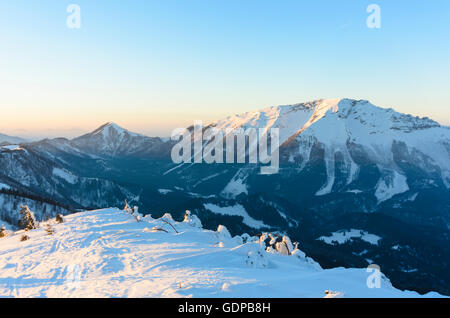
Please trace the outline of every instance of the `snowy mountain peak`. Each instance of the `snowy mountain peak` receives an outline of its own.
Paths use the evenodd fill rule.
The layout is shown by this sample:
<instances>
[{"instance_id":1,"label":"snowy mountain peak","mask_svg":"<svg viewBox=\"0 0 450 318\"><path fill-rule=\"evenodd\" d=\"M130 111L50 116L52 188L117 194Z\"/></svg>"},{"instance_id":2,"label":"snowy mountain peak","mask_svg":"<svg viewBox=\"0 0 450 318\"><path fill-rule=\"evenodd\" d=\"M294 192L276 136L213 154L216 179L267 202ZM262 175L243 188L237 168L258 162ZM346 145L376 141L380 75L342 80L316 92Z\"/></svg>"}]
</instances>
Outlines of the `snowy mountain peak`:
<instances>
[{"instance_id":1,"label":"snowy mountain peak","mask_svg":"<svg viewBox=\"0 0 450 318\"><path fill-rule=\"evenodd\" d=\"M333 290L336 297L420 297L416 292L396 290L383 274L379 288L368 288L366 281L368 276L366 269L348 269L340 268L324 270L300 250L294 247L286 236L276 249L266 250L265 241L246 235L232 237L224 226L219 226L217 231L204 230L195 214L187 216L183 222L176 222L168 213L160 219L154 219L150 216L132 215L118 209L111 208L102 210L85 212L65 216L62 224L53 219L41 223L39 228L27 232L28 240L20 241L24 231L15 232L9 231L0 246L0 254L7 255L8 261L0 263L3 282L0 286L0 296L33 297L230 297L323 297L330 294L326 290ZM424 297L442 297L436 293L429 293ZM23 268L26 268L27 279L23 279ZM36 281L46 281L37 285Z\"/></svg>"},{"instance_id":2,"label":"snowy mountain peak","mask_svg":"<svg viewBox=\"0 0 450 318\"><path fill-rule=\"evenodd\" d=\"M108 122L92 132L71 140L71 145L82 151L88 152L89 154L96 155L105 155L109 156L116 155L126 155L137 154L162 151L160 147L165 143L161 138L152 138L147 136L132 132L112 122Z\"/></svg>"},{"instance_id":3,"label":"snowy mountain peak","mask_svg":"<svg viewBox=\"0 0 450 318\"><path fill-rule=\"evenodd\" d=\"M280 142L281 144L292 136L297 134L321 119L329 112L343 114L347 113L356 106L361 108L369 102L365 101L359 101L347 99L332 98L334 99L321 99L308 102L289 105L272 106L258 111L242 113L231 116L213 123L218 129L237 128L261 128L267 130L274 128L280 128Z\"/></svg>"},{"instance_id":4,"label":"snowy mountain peak","mask_svg":"<svg viewBox=\"0 0 450 318\"><path fill-rule=\"evenodd\" d=\"M341 99L337 104L334 111L338 113L340 118L345 118L362 119L373 124L378 124L382 122L390 124L390 129L398 129L408 131L416 129L422 129L436 127L440 127L440 124L426 117L422 118L408 114L399 113L390 108L384 108L376 106L366 100Z\"/></svg>"},{"instance_id":5,"label":"snowy mountain peak","mask_svg":"<svg viewBox=\"0 0 450 318\"><path fill-rule=\"evenodd\" d=\"M233 115L221 120L214 122L213 125L220 129L235 128L262 128L267 130L273 128L280 128L280 142L281 144L290 138L303 132L310 127L316 124L326 118L330 117L320 133L333 134L333 127L342 125L338 122L345 122L350 134L354 125L350 122L357 122L363 125L368 132L374 129L380 131L388 132L392 130L396 131L409 132L430 128L436 128L441 126L438 123L426 117L421 118L406 114L399 113L390 108L382 108L374 105L366 100L359 100L344 98L335 98L331 99L320 99L308 102L289 105L274 106L262 109L262 110Z\"/></svg>"},{"instance_id":6,"label":"snowy mountain peak","mask_svg":"<svg viewBox=\"0 0 450 318\"><path fill-rule=\"evenodd\" d=\"M138 134L134 133L131 132L125 129L113 122L107 122L107 123L101 126L92 132L91 135L96 135L100 134L106 137L113 135L119 135L128 134L132 136L138 136Z\"/></svg>"},{"instance_id":7,"label":"snowy mountain peak","mask_svg":"<svg viewBox=\"0 0 450 318\"><path fill-rule=\"evenodd\" d=\"M124 147L131 142L132 139L142 139L147 137L129 131L112 122L108 122L92 132L71 140L76 146L94 153L99 151L106 154L115 154L120 147Z\"/></svg>"}]
</instances>

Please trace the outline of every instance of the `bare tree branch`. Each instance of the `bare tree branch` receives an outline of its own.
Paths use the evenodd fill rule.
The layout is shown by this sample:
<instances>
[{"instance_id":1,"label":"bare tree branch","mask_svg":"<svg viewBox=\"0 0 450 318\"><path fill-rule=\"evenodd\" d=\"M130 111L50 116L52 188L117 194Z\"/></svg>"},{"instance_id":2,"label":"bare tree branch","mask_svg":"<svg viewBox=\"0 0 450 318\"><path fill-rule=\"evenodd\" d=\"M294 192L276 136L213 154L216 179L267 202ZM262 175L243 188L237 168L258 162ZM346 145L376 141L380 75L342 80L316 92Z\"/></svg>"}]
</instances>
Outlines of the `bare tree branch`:
<instances>
[{"instance_id":1,"label":"bare tree branch","mask_svg":"<svg viewBox=\"0 0 450 318\"><path fill-rule=\"evenodd\" d=\"M162 219L163 222L169 225L173 228L176 233L179 233L173 225L168 221L164 219Z\"/></svg>"}]
</instances>

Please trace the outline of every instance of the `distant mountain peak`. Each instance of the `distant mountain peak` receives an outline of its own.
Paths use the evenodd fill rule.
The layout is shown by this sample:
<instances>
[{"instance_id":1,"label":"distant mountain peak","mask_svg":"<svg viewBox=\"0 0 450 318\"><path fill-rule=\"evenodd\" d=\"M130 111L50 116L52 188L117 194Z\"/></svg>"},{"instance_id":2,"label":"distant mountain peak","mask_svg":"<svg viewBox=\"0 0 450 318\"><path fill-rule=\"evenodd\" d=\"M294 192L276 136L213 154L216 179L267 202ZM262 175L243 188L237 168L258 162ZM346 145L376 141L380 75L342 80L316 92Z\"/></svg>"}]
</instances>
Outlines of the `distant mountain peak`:
<instances>
[{"instance_id":1,"label":"distant mountain peak","mask_svg":"<svg viewBox=\"0 0 450 318\"><path fill-rule=\"evenodd\" d=\"M165 143L159 138L152 138L147 136L132 132L124 128L113 122L107 122L90 133L84 135L71 140L71 144L77 148L92 154L99 155L128 155L132 153L153 151L152 147Z\"/></svg>"},{"instance_id":2,"label":"distant mountain peak","mask_svg":"<svg viewBox=\"0 0 450 318\"><path fill-rule=\"evenodd\" d=\"M116 133L120 135L127 133L132 136L138 136L138 134L131 132L124 128L113 122L107 122L92 132L91 135L96 135L101 133L104 134L108 135L112 133Z\"/></svg>"},{"instance_id":3,"label":"distant mountain peak","mask_svg":"<svg viewBox=\"0 0 450 318\"><path fill-rule=\"evenodd\" d=\"M114 122L107 122L104 126L106 127L110 127L118 130L127 130L125 129Z\"/></svg>"},{"instance_id":4,"label":"distant mountain peak","mask_svg":"<svg viewBox=\"0 0 450 318\"><path fill-rule=\"evenodd\" d=\"M0 143L5 143L18 144L28 142L24 139L19 137L6 135L0 133Z\"/></svg>"}]
</instances>

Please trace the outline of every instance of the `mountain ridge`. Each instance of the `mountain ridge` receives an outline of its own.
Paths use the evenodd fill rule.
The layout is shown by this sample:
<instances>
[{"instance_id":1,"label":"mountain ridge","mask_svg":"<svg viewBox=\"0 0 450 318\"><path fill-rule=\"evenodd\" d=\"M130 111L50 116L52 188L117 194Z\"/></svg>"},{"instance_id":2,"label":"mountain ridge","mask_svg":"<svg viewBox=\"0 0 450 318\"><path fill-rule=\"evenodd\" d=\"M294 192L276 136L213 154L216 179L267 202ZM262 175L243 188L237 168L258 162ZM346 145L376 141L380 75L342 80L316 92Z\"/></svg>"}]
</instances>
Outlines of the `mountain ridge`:
<instances>
[{"instance_id":1,"label":"mountain ridge","mask_svg":"<svg viewBox=\"0 0 450 318\"><path fill-rule=\"evenodd\" d=\"M23 138L14 136L10 136L5 134L0 133L0 144L5 143L14 144L18 144L27 142L27 140Z\"/></svg>"}]
</instances>

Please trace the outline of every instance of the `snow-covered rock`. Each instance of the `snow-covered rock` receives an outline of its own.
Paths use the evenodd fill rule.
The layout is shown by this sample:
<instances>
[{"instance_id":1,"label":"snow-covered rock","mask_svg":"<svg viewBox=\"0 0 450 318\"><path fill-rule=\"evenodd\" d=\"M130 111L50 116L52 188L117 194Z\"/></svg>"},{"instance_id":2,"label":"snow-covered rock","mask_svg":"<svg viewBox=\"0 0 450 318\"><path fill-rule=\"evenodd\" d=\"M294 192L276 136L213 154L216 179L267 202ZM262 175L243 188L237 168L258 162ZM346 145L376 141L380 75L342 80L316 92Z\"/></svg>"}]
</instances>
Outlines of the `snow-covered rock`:
<instances>
[{"instance_id":1,"label":"snow-covered rock","mask_svg":"<svg viewBox=\"0 0 450 318\"><path fill-rule=\"evenodd\" d=\"M232 238L230 233L226 227L222 225L219 225L217 229L217 237L220 242L222 242L230 240Z\"/></svg>"},{"instance_id":2,"label":"snow-covered rock","mask_svg":"<svg viewBox=\"0 0 450 318\"><path fill-rule=\"evenodd\" d=\"M191 225L192 226L198 228L202 228L202 224L200 219L199 219L197 215L193 214L188 210L186 210L183 223L184 222Z\"/></svg>"}]
</instances>

